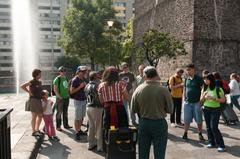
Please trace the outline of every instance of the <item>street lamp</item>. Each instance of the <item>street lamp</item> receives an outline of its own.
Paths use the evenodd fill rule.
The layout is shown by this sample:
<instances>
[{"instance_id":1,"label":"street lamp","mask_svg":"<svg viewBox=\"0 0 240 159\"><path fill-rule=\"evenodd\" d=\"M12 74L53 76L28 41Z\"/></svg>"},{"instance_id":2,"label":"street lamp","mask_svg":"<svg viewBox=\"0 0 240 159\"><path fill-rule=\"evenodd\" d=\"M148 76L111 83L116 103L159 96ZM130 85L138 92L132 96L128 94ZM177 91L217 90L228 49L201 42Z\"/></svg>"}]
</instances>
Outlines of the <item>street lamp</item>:
<instances>
[{"instance_id":1,"label":"street lamp","mask_svg":"<svg viewBox=\"0 0 240 159\"><path fill-rule=\"evenodd\" d=\"M107 24L109 28L110 37L109 44L109 60L108 58L109 62L109 66L110 66L111 56L111 29L114 23L114 22L110 20L106 22L108 23Z\"/></svg>"}]
</instances>

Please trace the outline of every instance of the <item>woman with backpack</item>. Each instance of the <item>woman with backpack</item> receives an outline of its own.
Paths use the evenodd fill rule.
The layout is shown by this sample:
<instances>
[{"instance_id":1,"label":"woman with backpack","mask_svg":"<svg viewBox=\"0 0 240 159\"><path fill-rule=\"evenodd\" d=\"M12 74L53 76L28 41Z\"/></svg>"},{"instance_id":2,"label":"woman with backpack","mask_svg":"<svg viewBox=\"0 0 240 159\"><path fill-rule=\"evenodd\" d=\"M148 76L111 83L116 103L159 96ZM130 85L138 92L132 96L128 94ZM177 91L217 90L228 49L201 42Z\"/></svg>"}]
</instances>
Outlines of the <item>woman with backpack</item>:
<instances>
[{"instance_id":1,"label":"woman with backpack","mask_svg":"<svg viewBox=\"0 0 240 159\"><path fill-rule=\"evenodd\" d=\"M124 99L129 101L129 96L124 82L119 80L119 76L118 71L115 67L111 66L104 71L103 76L103 81L99 86L98 90L99 96L99 98L104 107L103 127L105 132L105 134L110 127L110 126L114 126L115 128L122 127L128 127L128 122L127 113L124 107L123 103Z\"/></svg>"},{"instance_id":2,"label":"woman with backpack","mask_svg":"<svg viewBox=\"0 0 240 159\"><path fill-rule=\"evenodd\" d=\"M216 86L215 78L212 74L208 74L204 76L204 86L201 93L201 97L200 100L203 104L203 109L207 130L209 145L208 143L207 148L212 148L217 147L218 152L224 152L225 150L225 146L222 135L219 129L218 130L219 121L221 113L221 103L224 103L226 99L225 98L224 93L222 88Z\"/></svg>"}]
</instances>

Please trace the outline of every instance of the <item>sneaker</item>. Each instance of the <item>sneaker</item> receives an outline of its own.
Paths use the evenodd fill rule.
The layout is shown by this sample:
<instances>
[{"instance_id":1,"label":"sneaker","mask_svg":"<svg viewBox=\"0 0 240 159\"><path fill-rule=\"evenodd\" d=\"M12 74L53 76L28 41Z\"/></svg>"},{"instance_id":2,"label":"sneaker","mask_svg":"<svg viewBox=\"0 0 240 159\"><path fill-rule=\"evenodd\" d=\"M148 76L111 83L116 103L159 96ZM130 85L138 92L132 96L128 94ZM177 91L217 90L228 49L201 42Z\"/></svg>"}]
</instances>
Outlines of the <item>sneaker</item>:
<instances>
[{"instance_id":1,"label":"sneaker","mask_svg":"<svg viewBox=\"0 0 240 159\"><path fill-rule=\"evenodd\" d=\"M61 131L63 130L59 127L60 128L56 128L57 131Z\"/></svg>"},{"instance_id":2,"label":"sneaker","mask_svg":"<svg viewBox=\"0 0 240 159\"><path fill-rule=\"evenodd\" d=\"M188 138L186 131L182 137L182 139L188 139Z\"/></svg>"},{"instance_id":3,"label":"sneaker","mask_svg":"<svg viewBox=\"0 0 240 159\"><path fill-rule=\"evenodd\" d=\"M184 124L182 123L177 123L178 126L184 126Z\"/></svg>"},{"instance_id":4,"label":"sneaker","mask_svg":"<svg viewBox=\"0 0 240 159\"><path fill-rule=\"evenodd\" d=\"M225 152L225 148L221 147L219 147L217 148L218 152Z\"/></svg>"},{"instance_id":5,"label":"sneaker","mask_svg":"<svg viewBox=\"0 0 240 159\"><path fill-rule=\"evenodd\" d=\"M76 140L80 140L80 133L78 133L80 132L76 133Z\"/></svg>"},{"instance_id":6,"label":"sneaker","mask_svg":"<svg viewBox=\"0 0 240 159\"><path fill-rule=\"evenodd\" d=\"M204 137L203 137L202 133L199 133L199 140L201 141L205 141Z\"/></svg>"},{"instance_id":7,"label":"sneaker","mask_svg":"<svg viewBox=\"0 0 240 159\"><path fill-rule=\"evenodd\" d=\"M42 134L38 131L36 131L32 133L32 136L41 136Z\"/></svg>"},{"instance_id":8,"label":"sneaker","mask_svg":"<svg viewBox=\"0 0 240 159\"><path fill-rule=\"evenodd\" d=\"M53 141L59 142L61 140L56 136L52 136Z\"/></svg>"},{"instance_id":9,"label":"sneaker","mask_svg":"<svg viewBox=\"0 0 240 159\"><path fill-rule=\"evenodd\" d=\"M171 127L176 127L176 124L175 123L171 123Z\"/></svg>"},{"instance_id":10,"label":"sneaker","mask_svg":"<svg viewBox=\"0 0 240 159\"><path fill-rule=\"evenodd\" d=\"M86 129L85 131L80 130L78 133L81 135L87 135Z\"/></svg>"},{"instance_id":11,"label":"sneaker","mask_svg":"<svg viewBox=\"0 0 240 159\"><path fill-rule=\"evenodd\" d=\"M50 141L53 141L54 140L52 136L48 137L49 142Z\"/></svg>"},{"instance_id":12,"label":"sneaker","mask_svg":"<svg viewBox=\"0 0 240 159\"><path fill-rule=\"evenodd\" d=\"M71 126L67 125L69 126L64 126L65 129L71 129L73 127Z\"/></svg>"},{"instance_id":13,"label":"sneaker","mask_svg":"<svg viewBox=\"0 0 240 159\"><path fill-rule=\"evenodd\" d=\"M209 144L208 143L207 148L215 148L215 145L211 144Z\"/></svg>"}]
</instances>

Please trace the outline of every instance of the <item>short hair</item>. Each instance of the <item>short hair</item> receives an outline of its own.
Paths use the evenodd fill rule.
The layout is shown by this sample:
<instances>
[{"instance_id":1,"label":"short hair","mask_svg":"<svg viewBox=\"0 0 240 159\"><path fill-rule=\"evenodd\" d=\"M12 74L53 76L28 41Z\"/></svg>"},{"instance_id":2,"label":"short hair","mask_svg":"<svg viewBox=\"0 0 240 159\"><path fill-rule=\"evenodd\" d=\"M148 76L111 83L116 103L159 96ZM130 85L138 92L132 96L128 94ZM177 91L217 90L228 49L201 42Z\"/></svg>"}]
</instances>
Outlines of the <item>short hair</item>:
<instances>
[{"instance_id":1,"label":"short hair","mask_svg":"<svg viewBox=\"0 0 240 159\"><path fill-rule=\"evenodd\" d=\"M34 69L32 73L32 77L35 79L41 72L41 70L39 69Z\"/></svg>"},{"instance_id":2,"label":"short hair","mask_svg":"<svg viewBox=\"0 0 240 159\"><path fill-rule=\"evenodd\" d=\"M221 80L221 77L219 72L212 72L213 75L216 80Z\"/></svg>"},{"instance_id":3,"label":"short hair","mask_svg":"<svg viewBox=\"0 0 240 159\"><path fill-rule=\"evenodd\" d=\"M231 73L230 77L232 80L232 78L236 79L237 78L237 74L235 73Z\"/></svg>"},{"instance_id":4,"label":"short hair","mask_svg":"<svg viewBox=\"0 0 240 159\"><path fill-rule=\"evenodd\" d=\"M195 68L195 65L193 64L190 64L186 65L186 68Z\"/></svg>"},{"instance_id":5,"label":"short hair","mask_svg":"<svg viewBox=\"0 0 240 159\"><path fill-rule=\"evenodd\" d=\"M95 71L91 71L89 74L89 80L92 81L96 79L97 77L97 72Z\"/></svg>"},{"instance_id":6,"label":"short hair","mask_svg":"<svg viewBox=\"0 0 240 159\"><path fill-rule=\"evenodd\" d=\"M144 68L143 72L145 77L149 78L153 78L158 76L158 74L156 68L152 66L148 66Z\"/></svg>"},{"instance_id":7,"label":"short hair","mask_svg":"<svg viewBox=\"0 0 240 159\"><path fill-rule=\"evenodd\" d=\"M175 71L178 73L184 73L183 69L179 69L179 68Z\"/></svg>"}]
</instances>

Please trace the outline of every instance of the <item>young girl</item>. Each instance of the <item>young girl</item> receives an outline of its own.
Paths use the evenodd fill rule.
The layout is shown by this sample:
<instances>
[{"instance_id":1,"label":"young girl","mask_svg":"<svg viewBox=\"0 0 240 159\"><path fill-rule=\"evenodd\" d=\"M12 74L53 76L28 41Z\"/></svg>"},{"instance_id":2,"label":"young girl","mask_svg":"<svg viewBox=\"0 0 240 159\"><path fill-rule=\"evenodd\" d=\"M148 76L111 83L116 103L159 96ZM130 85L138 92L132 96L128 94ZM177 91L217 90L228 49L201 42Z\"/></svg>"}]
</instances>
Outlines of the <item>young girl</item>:
<instances>
[{"instance_id":1,"label":"young girl","mask_svg":"<svg viewBox=\"0 0 240 159\"><path fill-rule=\"evenodd\" d=\"M47 90L43 90L42 93L42 101L43 113L43 117L45 124L45 132L46 132L48 136L50 141L60 141L60 139L56 136L55 129L53 123L53 114L52 107L53 103L49 98L48 100L48 96L49 92Z\"/></svg>"}]
</instances>

